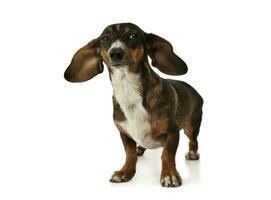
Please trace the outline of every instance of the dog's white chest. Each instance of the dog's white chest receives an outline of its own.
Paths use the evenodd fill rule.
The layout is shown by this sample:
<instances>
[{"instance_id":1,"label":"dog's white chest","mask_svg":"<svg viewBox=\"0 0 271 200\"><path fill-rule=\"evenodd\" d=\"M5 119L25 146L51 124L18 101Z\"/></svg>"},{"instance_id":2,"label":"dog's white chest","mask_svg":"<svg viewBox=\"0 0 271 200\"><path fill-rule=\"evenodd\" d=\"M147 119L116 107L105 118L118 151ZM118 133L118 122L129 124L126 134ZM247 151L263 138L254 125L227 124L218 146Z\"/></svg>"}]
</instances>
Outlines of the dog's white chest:
<instances>
[{"instance_id":1,"label":"dog's white chest","mask_svg":"<svg viewBox=\"0 0 271 200\"><path fill-rule=\"evenodd\" d=\"M118 123L137 143L137 144L146 148L155 148L159 146L159 144L151 138L151 129L149 121L149 116L142 103L143 101L142 97L139 92L140 86L139 78L140 80L139 74L130 73L127 69L114 69L111 76L111 80L113 88L114 96L116 100L119 104L127 120Z\"/></svg>"}]
</instances>

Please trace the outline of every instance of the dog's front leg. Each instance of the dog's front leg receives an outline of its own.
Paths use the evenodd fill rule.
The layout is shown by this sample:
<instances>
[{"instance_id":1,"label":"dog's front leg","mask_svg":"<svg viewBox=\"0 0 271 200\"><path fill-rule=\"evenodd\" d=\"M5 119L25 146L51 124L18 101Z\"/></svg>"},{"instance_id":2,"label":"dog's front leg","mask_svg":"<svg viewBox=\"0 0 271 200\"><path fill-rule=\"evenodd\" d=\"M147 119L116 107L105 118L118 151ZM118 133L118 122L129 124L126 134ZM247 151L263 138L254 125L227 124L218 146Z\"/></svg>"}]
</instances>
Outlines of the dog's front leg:
<instances>
[{"instance_id":1,"label":"dog's front leg","mask_svg":"<svg viewBox=\"0 0 271 200\"><path fill-rule=\"evenodd\" d=\"M123 144L125 149L126 155L126 160L124 165L119 171L115 171L112 176L110 180L112 182L118 182L116 183L125 182L131 180L135 173L136 169L137 155L136 146L136 142L127 136L123 133L120 133Z\"/></svg>"},{"instance_id":2,"label":"dog's front leg","mask_svg":"<svg viewBox=\"0 0 271 200\"><path fill-rule=\"evenodd\" d=\"M179 133L180 132L176 131L172 133L168 133L166 141L164 145L164 146L161 158L162 162L162 169L160 183L161 181L162 186L169 187L176 187L181 185L182 181L180 176L176 168L175 161L175 157L177 149L179 142Z\"/></svg>"}]
</instances>

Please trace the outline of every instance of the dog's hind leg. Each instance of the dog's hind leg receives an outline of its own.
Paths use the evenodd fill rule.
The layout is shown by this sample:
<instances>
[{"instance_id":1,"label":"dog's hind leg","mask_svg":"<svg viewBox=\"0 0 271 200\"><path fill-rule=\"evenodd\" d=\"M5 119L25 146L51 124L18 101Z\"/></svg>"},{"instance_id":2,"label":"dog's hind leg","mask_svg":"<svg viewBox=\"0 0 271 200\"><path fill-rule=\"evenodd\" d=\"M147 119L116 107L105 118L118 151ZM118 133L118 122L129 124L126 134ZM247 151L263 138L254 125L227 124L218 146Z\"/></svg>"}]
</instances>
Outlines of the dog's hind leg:
<instances>
[{"instance_id":1,"label":"dog's hind leg","mask_svg":"<svg viewBox=\"0 0 271 200\"><path fill-rule=\"evenodd\" d=\"M191 120L190 120L185 123L184 124L183 128L185 133L189 139L189 150L187 154L186 155L186 159L189 160L197 160L201 157L200 156L198 152L198 143L197 139L200 129L201 122L202 116L202 111L200 111L200 112L193 116L192 116Z\"/></svg>"}]
</instances>

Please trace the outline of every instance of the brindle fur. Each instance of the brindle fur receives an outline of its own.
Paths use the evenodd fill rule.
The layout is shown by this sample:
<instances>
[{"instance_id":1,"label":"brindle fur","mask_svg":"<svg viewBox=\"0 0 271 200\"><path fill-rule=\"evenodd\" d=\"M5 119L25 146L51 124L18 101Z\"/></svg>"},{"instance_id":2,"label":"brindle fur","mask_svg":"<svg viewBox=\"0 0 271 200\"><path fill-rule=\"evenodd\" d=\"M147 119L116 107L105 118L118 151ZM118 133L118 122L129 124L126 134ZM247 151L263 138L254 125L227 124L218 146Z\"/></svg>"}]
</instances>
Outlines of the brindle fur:
<instances>
[{"instance_id":1,"label":"brindle fur","mask_svg":"<svg viewBox=\"0 0 271 200\"><path fill-rule=\"evenodd\" d=\"M126 58L125 64L129 66L130 73L141 73L139 91L143 99L143 105L149 116L149 121L151 129L149 134L153 140L158 141L163 147L163 152L161 157L162 163L161 182L162 186L173 187L181 185L181 178L175 166L175 156L179 141L179 132L182 128L189 139L189 150L185 157L190 160L199 160L197 136L198 137L201 121L203 100L196 90L186 83L181 81L167 79L163 79L155 73L149 65L147 57L149 55L152 59L152 64L164 73L175 75L185 74L187 70L185 63L177 56L173 52L172 46L169 42L158 36L151 34L147 34L134 24L126 23L122 24L109 25L103 32L100 38L94 40L86 46L94 48L88 59L95 59L96 66L91 66L93 70L88 79L85 74L82 80L75 72L76 65L86 62L86 60L80 60L80 51L87 52L86 47L76 53L71 64L65 73L65 78L70 81L76 82L84 81L91 78L102 71L102 63L97 64L97 60L102 60L108 65L110 65L108 51L111 43L102 41L102 37L106 34L110 34L111 37L116 39L121 38L125 46L125 51L128 51L130 56ZM137 147L136 143L131 137L118 123L127 120L119 104L113 95L113 116L115 124L119 130L126 154L126 160L124 166L113 174L111 182L122 182L129 181L133 176L136 170L136 166L137 156L143 155L145 148L140 146ZM126 34L137 33L140 40L136 43L127 39ZM110 81L113 72L109 66ZM82 59L86 59L86 55L82 53ZM77 66L83 70L85 66ZM101 52L95 56L93 54L96 52ZM96 45L98 40L101 45ZM129 109L134 109L132 104ZM89 65L86 70L90 69Z\"/></svg>"}]
</instances>

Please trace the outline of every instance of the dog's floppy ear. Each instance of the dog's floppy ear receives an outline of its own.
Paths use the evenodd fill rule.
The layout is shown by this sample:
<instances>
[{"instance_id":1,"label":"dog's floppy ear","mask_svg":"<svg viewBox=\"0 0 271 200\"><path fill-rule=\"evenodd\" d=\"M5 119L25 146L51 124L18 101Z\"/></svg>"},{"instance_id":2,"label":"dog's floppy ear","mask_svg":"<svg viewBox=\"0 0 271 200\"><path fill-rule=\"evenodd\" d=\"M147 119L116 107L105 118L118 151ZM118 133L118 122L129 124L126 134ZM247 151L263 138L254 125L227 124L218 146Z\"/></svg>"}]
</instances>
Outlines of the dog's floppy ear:
<instances>
[{"instance_id":1,"label":"dog's floppy ear","mask_svg":"<svg viewBox=\"0 0 271 200\"><path fill-rule=\"evenodd\" d=\"M154 34L149 33L151 34L145 34L146 39L147 43L148 55L151 57L152 61L152 65L159 69L162 72L169 75L182 75L186 73L188 69L187 66L184 61L180 58L173 52L173 48L171 44L166 40Z\"/></svg>"},{"instance_id":2,"label":"dog's floppy ear","mask_svg":"<svg viewBox=\"0 0 271 200\"><path fill-rule=\"evenodd\" d=\"M79 49L73 57L71 62L69 66L66 70L64 74L65 79L71 82L81 82L86 81L92 78L103 71L103 66L102 59L100 55L100 47L99 40L95 39L93 40L83 47Z\"/></svg>"}]
</instances>

